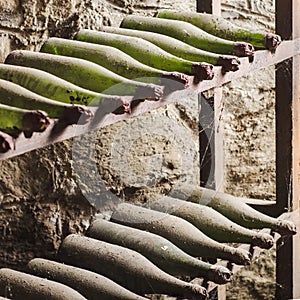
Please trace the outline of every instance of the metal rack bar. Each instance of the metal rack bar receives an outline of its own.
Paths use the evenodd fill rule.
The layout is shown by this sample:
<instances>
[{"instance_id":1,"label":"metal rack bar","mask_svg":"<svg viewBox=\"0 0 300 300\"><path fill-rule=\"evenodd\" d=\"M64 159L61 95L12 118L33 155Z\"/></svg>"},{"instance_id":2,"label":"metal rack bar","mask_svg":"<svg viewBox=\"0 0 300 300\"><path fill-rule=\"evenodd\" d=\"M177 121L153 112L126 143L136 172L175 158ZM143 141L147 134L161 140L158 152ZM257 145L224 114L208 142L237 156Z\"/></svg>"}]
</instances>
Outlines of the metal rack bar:
<instances>
[{"instance_id":1,"label":"metal rack bar","mask_svg":"<svg viewBox=\"0 0 300 300\"><path fill-rule=\"evenodd\" d=\"M299 54L293 57L293 89L294 93L293 110L293 162L293 208L294 220L299 232L300 228L300 148L300 80L300 56ZM299 258L300 252L300 232L297 235L293 237L293 256L292 258L293 262L292 287L293 291L292 293L294 298L300 298L300 262ZM295 0L293 2L293 33L292 38L295 39L300 37L300 26L299 22L300 10L300 2Z\"/></svg>"}]
</instances>

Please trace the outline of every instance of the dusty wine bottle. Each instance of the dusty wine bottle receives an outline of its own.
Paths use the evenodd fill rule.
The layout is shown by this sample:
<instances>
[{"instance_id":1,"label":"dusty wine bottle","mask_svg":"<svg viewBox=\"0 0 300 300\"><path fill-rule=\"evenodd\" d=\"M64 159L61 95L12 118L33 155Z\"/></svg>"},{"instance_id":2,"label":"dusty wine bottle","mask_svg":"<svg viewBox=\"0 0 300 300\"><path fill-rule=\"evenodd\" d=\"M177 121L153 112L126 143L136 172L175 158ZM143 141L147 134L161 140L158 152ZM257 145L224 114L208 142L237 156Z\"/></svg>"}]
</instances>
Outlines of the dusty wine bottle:
<instances>
[{"instance_id":1,"label":"dusty wine bottle","mask_svg":"<svg viewBox=\"0 0 300 300\"><path fill-rule=\"evenodd\" d=\"M57 38L50 38L43 44L40 51L44 53L54 54L62 56L66 56L80 58L97 64L117 74L130 79L148 77L160 77L161 71L142 64L121 51L112 47L104 46L72 40Z\"/></svg>"},{"instance_id":2,"label":"dusty wine bottle","mask_svg":"<svg viewBox=\"0 0 300 300\"><path fill-rule=\"evenodd\" d=\"M124 52L140 62L154 68L172 72L177 71L189 75L195 75L197 82L206 79L212 79L214 75L213 70L213 65L203 62L194 62L183 59L171 54L152 43L146 40L136 37L135 37L99 31L81 30L76 34L75 39L80 41L102 45L110 46L118 49Z\"/></svg>"},{"instance_id":3,"label":"dusty wine bottle","mask_svg":"<svg viewBox=\"0 0 300 300\"><path fill-rule=\"evenodd\" d=\"M40 258L35 258L28 263L29 271L34 275L61 283L72 288L77 291L89 300L99 300L97 299L106 300L146 300L147 298L138 295L126 289L109 279L103 276L93 272L61 263Z\"/></svg>"},{"instance_id":4,"label":"dusty wine bottle","mask_svg":"<svg viewBox=\"0 0 300 300\"><path fill-rule=\"evenodd\" d=\"M222 244L208 237L193 225L185 220L181 218L164 213L134 205L127 203L121 203L115 207L114 211L111 217L111 221L151 232L162 236L169 240L184 251L189 254L196 257L215 258L219 258L226 259L237 264L249 264L250 260L250 252L223 244Z\"/></svg>"},{"instance_id":5,"label":"dusty wine bottle","mask_svg":"<svg viewBox=\"0 0 300 300\"><path fill-rule=\"evenodd\" d=\"M73 105L49 99L33 92L19 85L9 81L0 79L0 103L10 106L16 107L21 109L34 110L40 110L45 111L50 118L56 118L68 125L76 124L80 125L85 124L91 120L93 116L92 111L85 106Z\"/></svg>"},{"instance_id":6,"label":"dusty wine bottle","mask_svg":"<svg viewBox=\"0 0 300 300\"><path fill-rule=\"evenodd\" d=\"M87 299L76 291L65 285L49 280L32 275L6 268L2 268L0 271L0 295L16 300L42 300L40 299L55 300L59 299L62 300L85 300Z\"/></svg>"},{"instance_id":7,"label":"dusty wine bottle","mask_svg":"<svg viewBox=\"0 0 300 300\"><path fill-rule=\"evenodd\" d=\"M169 36L162 34L153 32L123 28L120 28L108 26L104 26L100 29L105 32L120 34L128 36L132 36L142 38L154 44L168 52L179 57L192 61L203 61L217 66L221 66L223 73L230 71L238 71L240 63L238 57L230 55L220 55L215 53L202 50L192 46L179 40Z\"/></svg>"},{"instance_id":8,"label":"dusty wine bottle","mask_svg":"<svg viewBox=\"0 0 300 300\"><path fill-rule=\"evenodd\" d=\"M172 60L172 65L167 70L155 68L139 61L117 48L105 45L96 44L80 41L57 38L50 38L42 46L41 51L44 52L54 54L70 56L84 59L98 64L108 69L113 72L129 79L136 79L157 84L161 84L161 78L168 76L172 79L182 81L184 77L182 72L184 71L188 74L192 74L196 75L198 80L212 79L213 75L213 66L209 64L191 63L193 62L178 62L178 58L175 66L175 59ZM139 50L138 54L136 48L134 56L140 56L143 51ZM154 54L148 53L148 56L155 60ZM162 60L162 53L157 54ZM156 54L158 51L154 44ZM165 71L173 71L166 74ZM129 49L128 44L125 48ZM151 47L148 43L148 48ZM129 52L132 53L133 49Z\"/></svg>"},{"instance_id":9,"label":"dusty wine bottle","mask_svg":"<svg viewBox=\"0 0 300 300\"><path fill-rule=\"evenodd\" d=\"M100 219L93 221L86 233L89 237L128 248L138 252L147 258L162 270L174 276L179 276L202 277L219 284L223 284L231 281L231 272L225 267L204 262L189 255L180 249L168 240L156 234L146 231L115 223Z\"/></svg>"},{"instance_id":10,"label":"dusty wine bottle","mask_svg":"<svg viewBox=\"0 0 300 300\"><path fill-rule=\"evenodd\" d=\"M237 198L229 194L219 192L205 188L192 185L185 185L171 192L169 196L201 204L206 205L216 210L234 222L247 228L256 229L270 228L282 235L291 235L296 234L297 231L294 223L290 221L277 219L259 212Z\"/></svg>"},{"instance_id":11,"label":"dusty wine bottle","mask_svg":"<svg viewBox=\"0 0 300 300\"><path fill-rule=\"evenodd\" d=\"M155 15L159 18L178 20L184 21L192 24L198 27L209 33L222 38L225 39L236 41L240 40L251 44L255 47L260 48L264 48L268 49L272 51L276 49L281 42L281 38L279 35L272 33L259 32L255 30L248 30L240 27L220 16L215 15L211 14L192 12L188 12L168 10L161 10Z\"/></svg>"},{"instance_id":12,"label":"dusty wine bottle","mask_svg":"<svg viewBox=\"0 0 300 300\"><path fill-rule=\"evenodd\" d=\"M133 95L136 99L141 98L155 99L156 100L160 99L163 95L164 88L158 85L140 82L128 79L118 75L96 64L83 59L45 53L22 50L14 50L5 58L5 64L22 66L34 68L42 70L57 76L78 86L95 92L113 95Z\"/></svg>"},{"instance_id":13,"label":"dusty wine bottle","mask_svg":"<svg viewBox=\"0 0 300 300\"><path fill-rule=\"evenodd\" d=\"M121 27L125 28L155 32L171 36L189 44L197 48L221 54L226 54L240 56L254 56L254 48L251 44L243 42L235 42L216 37L187 22L175 20L133 15L129 15L124 18L120 26Z\"/></svg>"},{"instance_id":14,"label":"dusty wine bottle","mask_svg":"<svg viewBox=\"0 0 300 300\"><path fill-rule=\"evenodd\" d=\"M58 254L60 261L68 264L87 269L107 277L124 287L138 294L164 294L185 297L189 299L205 299L207 295L206 289L198 285L182 281L164 272L139 253L130 249L83 236L73 234L65 238L61 245Z\"/></svg>"},{"instance_id":15,"label":"dusty wine bottle","mask_svg":"<svg viewBox=\"0 0 300 300\"><path fill-rule=\"evenodd\" d=\"M205 234L211 238L219 242L236 243L246 243L266 249L271 248L274 244L274 240L271 235L250 230L233 222L215 210L207 206L194 203L166 196L157 195L153 195L148 203L150 208L182 218L193 224Z\"/></svg>"},{"instance_id":16,"label":"dusty wine bottle","mask_svg":"<svg viewBox=\"0 0 300 300\"><path fill-rule=\"evenodd\" d=\"M19 85L33 92L50 99L65 103L97 106L101 103L106 102L112 102L117 103L120 105L124 104L129 99L123 99L119 96L108 95L95 92L82 88L45 71L39 70L39 69L7 64L0 64L0 78Z\"/></svg>"}]
</instances>

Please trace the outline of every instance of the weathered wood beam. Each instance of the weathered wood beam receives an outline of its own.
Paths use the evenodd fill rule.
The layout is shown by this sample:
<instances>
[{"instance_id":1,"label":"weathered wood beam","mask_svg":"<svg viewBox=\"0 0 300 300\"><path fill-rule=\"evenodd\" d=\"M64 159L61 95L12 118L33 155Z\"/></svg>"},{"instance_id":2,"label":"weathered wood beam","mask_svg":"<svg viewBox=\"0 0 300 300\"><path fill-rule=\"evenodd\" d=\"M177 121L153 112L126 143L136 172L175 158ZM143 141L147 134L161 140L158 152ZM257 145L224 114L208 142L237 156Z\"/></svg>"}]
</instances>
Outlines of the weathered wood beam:
<instances>
[{"instance_id":1,"label":"weathered wood beam","mask_svg":"<svg viewBox=\"0 0 300 300\"><path fill-rule=\"evenodd\" d=\"M281 214L287 211L299 211L299 149L299 142L300 126L299 122L300 102L300 62L299 53L292 58L277 65L276 72L276 178L276 186L277 214ZM299 269L300 239L299 232L296 236L286 239L287 238L279 239L277 244L276 267L276 299L295 299L300 297L300 280ZM299 22L300 6L299 1L295 0L276 0L276 31L285 39L295 39L300 37L300 26ZM298 219L298 232L299 230L299 217Z\"/></svg>"}]
</instances>

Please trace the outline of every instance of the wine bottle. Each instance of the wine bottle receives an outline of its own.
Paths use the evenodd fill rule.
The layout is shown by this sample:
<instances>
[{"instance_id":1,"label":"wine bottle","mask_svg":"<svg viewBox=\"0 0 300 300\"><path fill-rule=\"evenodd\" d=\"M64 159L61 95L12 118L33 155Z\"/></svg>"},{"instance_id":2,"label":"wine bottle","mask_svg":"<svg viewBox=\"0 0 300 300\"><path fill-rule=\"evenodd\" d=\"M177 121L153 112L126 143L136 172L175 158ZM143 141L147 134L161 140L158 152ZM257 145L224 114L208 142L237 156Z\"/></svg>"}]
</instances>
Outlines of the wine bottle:
<instances>
[{"instance_id":1,"label":"wine bottle","mask_svg":"<svg viewBox=\"0 0 300 300\"><path fill-rule=\"evenodd\" d=\"M41 132L45 131L50 124L50 120L48 116L45 112L37 110L30 110L22 109L6 105L0 103L0 130L8 134L9 134L15 138L19 136L22 131L26 138L30 138L34 132Z\"/></svg>"},{"instance_id":2,"label":"wine bottle","mask_svg":"<svg viewBox=\"0 0 300 300\"><path fill-rule=\"evenodd\" d=\"M215 210L207 206L194 203L166 196L154 195L150 198L154 199L149 202L149 208L173 215L184 219L191 223L199 229L205 234L211 238L219 242L236 243L246 243L266 249L271 248L274 244L274 240L272 236L266 233L262 233L247 229L233 222Z\"/></svg>"},{"instance_id":3,"label":"wine bottle","mask_svg":"<svg viewBox=\"0 0 300 300\"><path fill-rule=\"evenodd\" d=\"M73 234L65 238L61 245L58 254L60 261L71 265L87 269L107 277L124 287L138 294L164 294L176 296L181 296L192 299L199 297L196 299L205 299L207 295L206 289L196 284L185 282L164 272L139 253L130 249L83 236Z\"/></svg>"},{"instance_id":4,"label":"wine bottle","mask_svg":"<svg viewBox=\"0 0 300 300\"><path fill-rule=\"evenodd\" d=\"M159 33L176 38L197 48L221 54L226 54L240 56L254 56L254 48L251 44L243 42L235 42L216 37L187 22L175 20L133 15L128 15L122 21L120 27L138 30L141 30Z\"/></svg>"},{"instance_id":5,"label":"wine bottle","mask_svg":"<svg viewBox=\"0 0 300 300\"><path fill-rule=\"evenodd\" d=\"M172 72L177 71L189 75L194 75L197 81L200 81L206 79L212 79L214 74L212 65L204 62L194 62L183 59L173 55L165 51L151 42L140 38L98 31L84 30L80 30L75 37L76 40L90 43L94 43L98 45L104 45L113 47L118 49L129 55L138 61L151 67L158 69Z\"/></svg>"},{"instance_id":6,"label":"wine bottle","mask_svg":"<svg viewBox=\"0 0 300 300\"><path fill-rule=\"evenodd\" d=\"M2 268L0 271L0 295L16 300L42 300L40 299L55 300L59 299L62 300L85 300L87 299L76 291L65 285L47 279L6 268Z\"/></svg>"},{"instance_id":7,"label":"wine bottle","mask_svg":"<svg viewBox=\"0 0 300 300\"><path fill-rule=\"evenodd\" d=\"M89 300L99 300L97 299L106 300L145 300L148 299L138 295L126 289L109 279L96 273L83 269L41 258L34 258L28 264L28 270L34 275L61 283L72 288L77 291Z\"/></svg>"},{"instance_id":8,"label":"wine bottle","mask_svg":"<svg viewBox=\"0 0 300 300\"><path fill-rule=\"evenodd\" d=\"M125 95L134 96L135 99L140 99L144 98L158 100L163 96L164 87L158 85L140 82L128 79L118 75L96 64L83 59L45 53L22 50L14 50L5 58L5 64L16 65L34 68L42 70L57 76L78 86L96 92L111 95Z\"/></svg>"},{"instance_id":9,"label":"wine bottle","mask_svg":"<svg viewBox=\"0 0 300 300\"><path fill-rule=\"evenodd\" d=\"M234 222L247 228L254 229L258 229L269 228L277 232L282 235L291 235L296 234L297 231L294 223L290 221L277 219L264 214L256 210L237 198L227 193L223 193L205 188L192 185L185 185L170 192L170 196L181 199L209 206L222 214Z\"/></svg>"},{"instance_id":10,"label":"wine bottle","mask_svg":"<svg viewBox=\"0 0 300 300\"><path fill-rule=\"evenodd\" d=\"M58 38L50 38L42 45L41 52L53 54L63 55L85 59L95 63L121 76L131 79L136 79L162 85L162 78L166 77L187 85L187 78L174 67L171 72L166 73L161 69L151 67L135 59L131 56L120 50L114 47L73 40ZM193 69L199 75L197 77L204 76L198 80L211 79L212 67L211 65L194 64ZM188 62L188 68L191 73L192 67L191 62ZM153 53L148 53L148 55L153 57ZM186 66L184 70L188 70Z\"/></svg>"},{"instance_id":11,"label":"wine bottle","mask_svg":"<svg viewBox=\"0 0 300 300\"><path fill-rule=\"evenodd\" d=\"M238 57L230 55L222 55L196 48L190 45L172 37L159 33L146 31L129 29L125 28L121 28L108 26L103 26L101 30L109 33L113 33L142 38L154 44L168 52L179 57L192 61L203 61L217 66L221 66L223 73L230 71L238 71L240 62Z\"/></svg>"},{"instance_id":12,"label":"wine bottle","mask_svg":"<svg viewBox=\"0 0 300 300\"><path fill-rule=\"evenodd\" d=\"M134 227L140 229L149 231L162 236L170 241L187 253L196 257L215 258L220 258L225 259L237 264L250 264L250 252L223 244L222 244L208 237L193 225L185 220L181 218L164 213L134 205L127 203L120 203L115 209L111 217L111 221L121 224Z\"/></svg>"},{"instance_id":13,"label":"wine bottle","mask_svg":"<svg viewBox=\"0 0 300 300\"><path fill-rule=\"evenodd\" d=\"M50 99L70 104L76 104L96 106L104 102L111 102L116 103L120 106L130 99L123 99L119 96L108 95L95 92L82 88L45 71L34 68L5 64L0 64L0 78L15 83L35 93Z\"/></svg>"},{"instance_id":14,"label":"wine bottle","mask_svg":"<svg viewBox=\"0 0 300 300\"><path fill-rule=\"evenodd\" d=\"M162 270L174 276L179 276L202 277L219 284L223 284L231 281L231 272L225 267L204 262L189 255L180 249L168 240L156 234L146 231L115 223L100 219L94 220L86 232L87 236L96 239L128 248L138 252L147 258Z\"/></svg>"},{"instance_id":15,"label":"wine bottle","mask_svg":"<svg viewBox=\"0 0 300 300\"><path fill-rule=\"evenodd\" d=\"M84 106L73 105L49 99L30 91L23 87L19 85L9 81L0 79L0 103L6 105L29 110L40 110L45 111L50 118L56 118L68 125L77 124L85 124L91 120L93 116L93 112Z\"/></svg>"},{"instance_id":16,"label":"wine bottle","mask_svg":"<svg viewBox=\"0 0 300 300\"><path fill-rule=\"evenodd\" d=\"M260 32L256 30L249 30L242 28L227 20L220 16L215 15L211 14L192 12L181 11L165 10L160 10L156 15L156 17L161 18L185 21L194 25L209 33L219 37L225 39L236 41L240 40L251 44L257 48L265 48L274 51L278 46L281 42L281 38L279 35L271 33Z\"/></svg>"}]
</instances>

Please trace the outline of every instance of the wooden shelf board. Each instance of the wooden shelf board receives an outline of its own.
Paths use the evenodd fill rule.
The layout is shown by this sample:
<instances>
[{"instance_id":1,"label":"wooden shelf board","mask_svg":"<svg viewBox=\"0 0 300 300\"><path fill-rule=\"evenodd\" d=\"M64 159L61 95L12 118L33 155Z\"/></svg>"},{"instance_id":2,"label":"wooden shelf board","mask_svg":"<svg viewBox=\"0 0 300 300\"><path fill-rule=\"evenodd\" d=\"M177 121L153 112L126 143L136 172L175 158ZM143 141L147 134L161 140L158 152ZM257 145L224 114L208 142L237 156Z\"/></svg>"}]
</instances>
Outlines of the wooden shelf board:
<instances>
[{"instance_id":1,"label":"wooden shelf board","mask_svg":"<svg viewBox=\"0 0 300 300\"><path fill-rule=\"evenodd\" d=\"M249 58L241 58L240 70L236 72L229 72L223 75L220 67L215 67L215 77L211 80L203 81L197 84L193 83L194 78L189 76L189 88L183 90L179 90L169 94L166 98L159 101L145 101L141 102L134 108L130 114L126 114L117 115L110 113L105 114L101 112L101 106L93 121L85 125L74 125L63 128L54 119L46 131L42 133L36 133L29 139L24 138L22 134L15 142L15 149L11 150L6 153L0 155L0 160L2 160L22 154L33 150L39 148L77 136L120 121L125 120L166 105L170 103L180 102L182 98L190 97L206 90L220 86L247 75L256 70L273 65L300 53L300 39L296 39L289 41L284 41L277 49L275 53L265 50L256 51L253 62L249 62Z\"/></svg>"}]
</instances>

